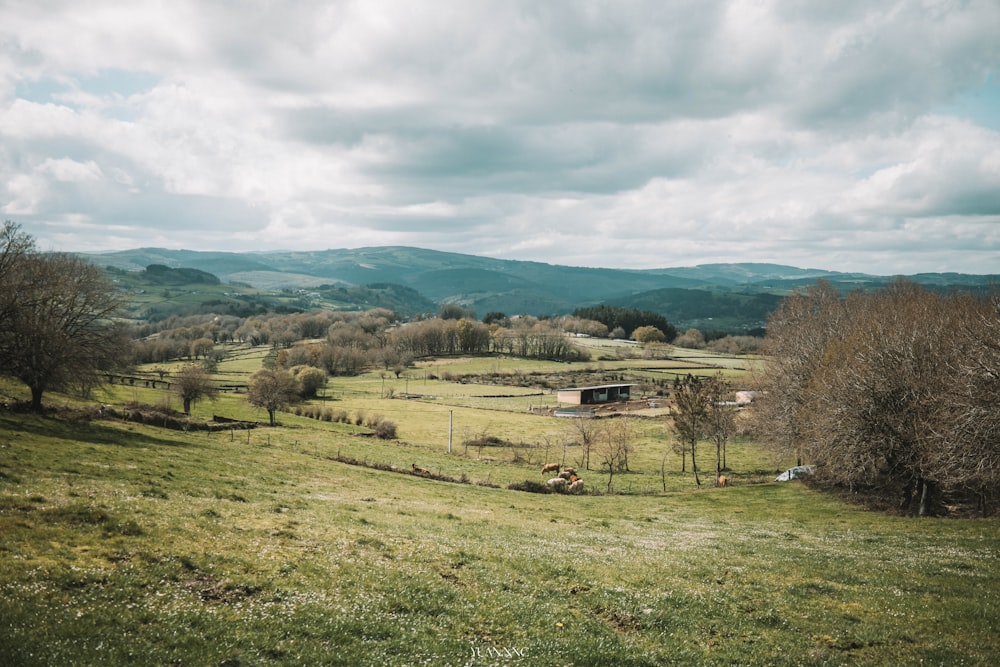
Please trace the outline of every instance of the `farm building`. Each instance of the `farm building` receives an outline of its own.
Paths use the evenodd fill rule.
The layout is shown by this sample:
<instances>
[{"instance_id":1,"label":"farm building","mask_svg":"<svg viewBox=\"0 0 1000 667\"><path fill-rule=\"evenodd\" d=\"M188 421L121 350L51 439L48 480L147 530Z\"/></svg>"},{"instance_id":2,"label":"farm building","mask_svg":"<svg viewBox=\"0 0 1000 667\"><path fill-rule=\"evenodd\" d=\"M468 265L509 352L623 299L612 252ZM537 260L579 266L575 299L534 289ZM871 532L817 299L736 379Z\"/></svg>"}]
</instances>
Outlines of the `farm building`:
<instances>
[{"instance_id":1,"label":"farm building","mask_svg":"<svg viewBox=\"0 0 1000 667\"><path fill-rule=\"evenodd\" d=\"M629 400L632 384L611 384L605 385L586 387L567 388L558 390L557 399L559 403L582 405L590 405Z\"/></svg>"}]
</instances>

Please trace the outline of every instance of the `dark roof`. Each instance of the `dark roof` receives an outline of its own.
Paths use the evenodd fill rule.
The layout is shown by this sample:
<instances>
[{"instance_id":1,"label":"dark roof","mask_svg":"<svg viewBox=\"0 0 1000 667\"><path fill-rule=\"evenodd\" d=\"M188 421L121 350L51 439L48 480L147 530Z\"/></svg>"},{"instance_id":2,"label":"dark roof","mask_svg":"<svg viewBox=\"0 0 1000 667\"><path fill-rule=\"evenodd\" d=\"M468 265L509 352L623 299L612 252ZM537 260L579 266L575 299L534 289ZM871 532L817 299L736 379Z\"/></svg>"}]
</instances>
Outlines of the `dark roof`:
<instances>
[{"instance_id":1,"label":"dark roof","mask_svg":"<svg viewBox=\"0 0 1000 667\"><path fill-rule=\"evenodd\" d=\"M616 384L609 384L592 386L560 388L558 391L579 391L619 387L630 387L636 385L633 383L620 383Z\"/></svg>"}]
</instances>

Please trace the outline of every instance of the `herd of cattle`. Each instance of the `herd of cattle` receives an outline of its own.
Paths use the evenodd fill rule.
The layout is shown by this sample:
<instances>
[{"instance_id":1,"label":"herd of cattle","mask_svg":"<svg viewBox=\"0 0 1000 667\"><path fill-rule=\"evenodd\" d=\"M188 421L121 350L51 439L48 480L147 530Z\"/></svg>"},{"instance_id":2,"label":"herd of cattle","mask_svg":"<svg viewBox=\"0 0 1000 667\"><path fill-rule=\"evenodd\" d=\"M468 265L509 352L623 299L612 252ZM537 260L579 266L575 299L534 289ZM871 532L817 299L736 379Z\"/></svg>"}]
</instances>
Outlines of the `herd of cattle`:
<instances>
[{"instance_id":1,"label":"herd of cattle","mask_svg":"<svg viewBox=\"0 0 1000 667\"><path fill-rule=\"evenodd\" d=\"M584 482L576 473L575 469L571 467L565 467L560 470L561 466L557 463L549 463L542 467L542 474L559 471L557 476L550 479L545 484L556 492L566 492L575 494L583 491Z\"/></svg>"},{"instance_id":2,"label":"herd of cattle","mask_svg":"<svg viewBox=\"0 0 1000 667\"><path fill-rule=\"evenodd\" d=\"M545 483L549 489L556 492L578 494L583 492L584 482L577 474L575 469L571 467L564 468L557 463L550 463L542 467L542 474L557 472L557 476L550 479ZM411 467L411 473L419 476L442 479L430 470L413 463ZM392 470L398 470L393 466Z\"/></svg>"}]
</instances>

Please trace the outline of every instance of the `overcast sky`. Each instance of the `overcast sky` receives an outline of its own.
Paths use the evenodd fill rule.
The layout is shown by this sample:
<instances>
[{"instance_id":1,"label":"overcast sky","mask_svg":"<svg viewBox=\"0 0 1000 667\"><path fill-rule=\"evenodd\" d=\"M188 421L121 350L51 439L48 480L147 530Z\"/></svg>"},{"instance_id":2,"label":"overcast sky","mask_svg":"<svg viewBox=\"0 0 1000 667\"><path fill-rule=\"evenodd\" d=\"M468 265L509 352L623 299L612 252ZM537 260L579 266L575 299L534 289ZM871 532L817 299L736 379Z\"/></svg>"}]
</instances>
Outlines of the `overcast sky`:
<instances>
[{"instance_id":1,"label":"overcast sky","mask_svg":"<svg viewBox=\"0 0 1000 667\"><path fill-rule=\"evenodd\" d=\"M884 274L942 271L1000 274L1000 3L995 0L606 0L139 1L3 0L0 4L0 216L20 223L46 250L97 251L151 246L203 250L319 249L398 245L577 266L652 268L749 261Z\"/></svg>"}]
</instances>

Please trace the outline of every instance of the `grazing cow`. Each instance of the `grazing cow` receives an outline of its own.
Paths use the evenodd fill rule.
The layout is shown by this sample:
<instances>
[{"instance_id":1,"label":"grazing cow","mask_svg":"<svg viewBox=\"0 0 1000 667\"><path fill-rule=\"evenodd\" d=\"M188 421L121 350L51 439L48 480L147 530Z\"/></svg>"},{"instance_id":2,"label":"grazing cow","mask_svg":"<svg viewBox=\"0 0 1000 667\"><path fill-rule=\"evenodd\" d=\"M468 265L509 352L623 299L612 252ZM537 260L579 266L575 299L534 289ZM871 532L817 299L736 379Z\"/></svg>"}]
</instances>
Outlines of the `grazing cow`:
<instances>
[{"instance_id":1,"label":"grazing cow","mask_svg":"<svg viewBox=\"0 0 1000 667\"><path fill-rule=\"evenodd\" d=\"M568 483L567 480L561 477L554 477L556 478L549 479L545 484L556 491L561 491L565 489Z\"/></svg>"},{"instance_id":2,"label":"grazing cow","mask_svg":"<svg viewBox=\"0 0 1000 667\"><path fill-rule=\"evenodd\" d=\"M427 476L431 475L431 471L425 468L419 467L415 463L411 465L413 473L421 475L427 475Z\"/></svg>"},{"instance_id":3,"label":"grazing cow","mask_svg":"<svg viewBox=\"0 0 1000 667\"><path fill-rule=\"evenodd\" d=\"M582 479L578 478L569 485L568 490L571 494L581 493L583 490L584 483Z\"/></svg>"},{"instance_id":4,"label":"grazing cow","mask_svg":"<svg viewBox=\"0 0 1000 667\"><path fill-rule=\"evenodd\" d=\"M720 475L717 479L717 486L721 487L725 487L729 485L729 481L726 476Z\"/></svg>"},{"instance_id":5,"label":"grazing cow","mask_svg":"<svg viewBox=\"0 0 1000 667\"><path fill-rule=\"evenodd\" d=\"M560 467L558 463L551 463L544 465L540 472L543 474L550 472L558 471Z\"/></svg>"}]
</instances>

